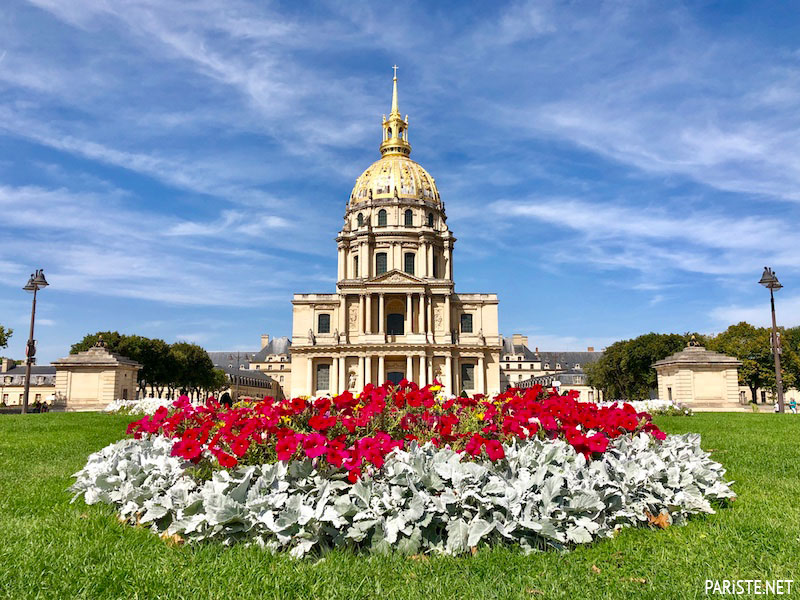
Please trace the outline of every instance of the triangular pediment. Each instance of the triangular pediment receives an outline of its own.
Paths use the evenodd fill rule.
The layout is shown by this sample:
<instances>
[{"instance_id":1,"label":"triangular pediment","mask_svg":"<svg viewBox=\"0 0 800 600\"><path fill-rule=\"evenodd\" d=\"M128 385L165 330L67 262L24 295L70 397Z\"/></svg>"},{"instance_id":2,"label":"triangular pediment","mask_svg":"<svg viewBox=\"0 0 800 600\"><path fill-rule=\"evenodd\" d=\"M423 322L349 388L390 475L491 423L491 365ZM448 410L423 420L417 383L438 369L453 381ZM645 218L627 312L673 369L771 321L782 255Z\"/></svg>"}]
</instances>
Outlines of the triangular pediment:
<instances>
[{"instance_id":1,"label":"triangular pediment","mask_svg":"<svg viewBox=\"0 0 800 600\"><path fill-rule=\"evenodd\" d=\"M423 284L424 280L410 274L394 269L373 278L369 279L367 283L372 284Z\"/></svg>"}]
</instances>

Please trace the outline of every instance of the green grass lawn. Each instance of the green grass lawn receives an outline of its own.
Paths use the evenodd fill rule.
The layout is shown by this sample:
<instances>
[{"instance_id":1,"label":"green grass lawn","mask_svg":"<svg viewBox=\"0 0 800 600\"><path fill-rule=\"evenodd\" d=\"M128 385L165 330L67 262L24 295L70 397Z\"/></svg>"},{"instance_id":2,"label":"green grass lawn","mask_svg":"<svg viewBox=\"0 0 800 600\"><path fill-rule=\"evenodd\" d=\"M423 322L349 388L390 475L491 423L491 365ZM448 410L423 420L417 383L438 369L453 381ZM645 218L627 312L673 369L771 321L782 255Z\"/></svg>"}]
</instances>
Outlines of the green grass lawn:
<instances>
[{"instance_id":1,"label":"green grass lawn","mask_svg":"<svg viewBox=\"0 0 800 600\"><path fill-rule=\"evenodd\" d=\"M794 579L800 593L800 416L763 414L706 414L658 419L659 425L670 433L701 432L705 449L713 449L713 457L724 464L740 498L713 516L694 518L688 526L660 530L626 529L617 537L566 553L547 552L526 556L512 548L483 549L471 557L414 560L399 556L360 556L349 553L333 553L320 560L293 560L286 555L272 556L256 548L225 547L215 544L170 547L146 530L117 523L113 509L106 505L86 506L81 500L70 505L71 474L83 467L87 455L120 438L129 417L94 414L53 414L0 417L0 598L313 598L354 600L361 598L692 598L704 596L705 579Z\"/></svg>"}]
</instances>

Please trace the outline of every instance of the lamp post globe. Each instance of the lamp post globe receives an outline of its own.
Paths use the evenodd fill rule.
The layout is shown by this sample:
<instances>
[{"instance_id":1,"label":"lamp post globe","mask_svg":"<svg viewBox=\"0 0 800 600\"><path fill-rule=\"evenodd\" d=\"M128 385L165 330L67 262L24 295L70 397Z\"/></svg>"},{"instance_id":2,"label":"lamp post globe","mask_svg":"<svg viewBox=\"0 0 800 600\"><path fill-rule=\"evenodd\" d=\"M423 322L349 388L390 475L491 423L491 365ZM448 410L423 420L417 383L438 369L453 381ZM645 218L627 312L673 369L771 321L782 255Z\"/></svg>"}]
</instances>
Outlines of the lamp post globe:
<instances>
[{"instance_id":1,"label":"lamp post globe","mask_svg":"<svg viewBox=\"0 0 800 600\"><path fill-rule=\"evenodd\" d=\"M770 290L771 316L772 325L771 334L772 348L775 366L776 386L778 412L785 413L780 357L781 353L781 347L778 335L775 311L774 292L784 287L779 281L774 271L770 267L765 267L759 283Z\"/></svg>"},{"instance_id":2,"label":"lamp post globe","mask_svg":"<svg viewBox=\"0 0 800 600\"><path fill-rule=\"evenodd\" d=\"M34 336L34 327L36 304L36 297L37 291L49 285L45 277L42 269L38 269L35 273L31 275L23 290L28 291L33 293L30 327L29 338L26 347L26 372L24 386L23 402L21 412L26 415L28 407L32 364L36 353L36 346Z\"/></svg>"}]
</instances>

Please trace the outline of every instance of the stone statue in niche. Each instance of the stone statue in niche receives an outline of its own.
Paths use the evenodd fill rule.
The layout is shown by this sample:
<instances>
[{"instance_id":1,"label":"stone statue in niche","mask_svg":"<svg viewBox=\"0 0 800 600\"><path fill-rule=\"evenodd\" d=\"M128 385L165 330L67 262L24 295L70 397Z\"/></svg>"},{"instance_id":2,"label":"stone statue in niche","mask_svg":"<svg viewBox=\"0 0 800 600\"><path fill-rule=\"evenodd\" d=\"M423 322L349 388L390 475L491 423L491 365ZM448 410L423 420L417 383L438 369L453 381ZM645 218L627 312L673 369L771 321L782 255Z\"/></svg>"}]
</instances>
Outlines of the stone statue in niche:
<instances>
[{"instance_id":1,"label":"stone statue in niche","mask_svg":"<svg viewBox=\"0 0 800 600\"><path fill-rule=\"evenodd\" d=\"M337 327L334 332L334 338L337 344L341 343L340 342L340 333Z\"/></svg>"},{"instance_id":2,"label":"stone statue in niche","mask_svg":"<svg viewBox=\"0 0 800 600\"><path fill-rule=\"evenodd\" d=\"M486 340L482 330L481 328L478 333L478 335L479 341L481 345L485 345L486 344Z\"/></svg>"},{"instance_id":3,"label":"stone statue in niche","mask_svg":"<svg viewBox=\"0 0 800 600\"><path fill-rule=\"evenodd\" d=\"M311 345L315 345L316 340L312 329L308 329L308 340Z\"/></svg>"},{"instance_id":4,"label":"stone statue in niche","mask_svg":"<svg viewBox=\"0 0 800 600\"><path fill-rule=\"evenodd\" d=\"M439 365L436 370L434 375L434 379L440 383L445 385L445 379L442 365Z\"/></svg>"},{"instance_id":5,"label":"stone statue in niche","mask_svg":"<svg viewBox=\"0 0 800 600\"><path fill-rule=\"evenodd\" d=\"M356 386L357 375L356 370L352 369L349 371L348 388L350 390L354 390Z\"/></svg>"}]
</instances>

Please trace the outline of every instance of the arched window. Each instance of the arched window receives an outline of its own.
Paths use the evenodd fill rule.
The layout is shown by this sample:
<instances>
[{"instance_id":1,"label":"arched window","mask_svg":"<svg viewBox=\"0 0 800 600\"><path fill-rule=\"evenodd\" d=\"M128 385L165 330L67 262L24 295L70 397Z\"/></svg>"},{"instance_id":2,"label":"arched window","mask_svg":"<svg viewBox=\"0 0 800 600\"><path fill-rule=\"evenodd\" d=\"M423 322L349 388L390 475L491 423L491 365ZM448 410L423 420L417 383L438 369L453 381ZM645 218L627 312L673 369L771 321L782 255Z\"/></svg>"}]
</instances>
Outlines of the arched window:
<instances>
[{"instance_id":1,"label":"arched window","mask_svg":"<svg viewBox=\"0 0 800 600\"><path fill-rule=\"evenodd\" d=\"M376 275L380 275L386 273L387 269L387 254L382 252L376 254Z\"/></svg>"},{"instance_id":2,"label":"arched window","mask_svg":"<svg viewBox=\"0 0 800 600\"><path fill-rule=\"evenodd\" d=\"M378 213L378 226L386 226L387 224L387 213L385 209L381 209Z\"/></svg>"},{"instance_id":3,"label":"arched window","mask_svg":"<svg viewBox=\"0 0 800 600\"><path fill-rule=\"evenodd\" d=\"M428 227L433 227L434 225L434 216L432 212L428 213L427 221Z\"/></svg>"},{"instance_id":4,"label":"arched window","mask_svg":"<svg viewBox=\"0 0 800 600\"><path fill-rule=\"evenodd\" d=\"M357 217L357 221L358 227L362 227L364 223L364 218L362 213L359 213Z\"/></svg>"},{"instance_id":5,"label":"arched window","mask_svg":"<svg viewBox=\"0 0 800 600\"><path fill-rule=\"evenodd\" d=\"M413 213L411 209L407 209L404 214L404 225L407 226L412 226L413 224Z\"/></svg>"},{"instance_id":6,"label":"arched window","mask_svg":"<svg viewBox=\"0 0 800 600\"><path fill-rule=\"evenodd\" d=\"M318 315L318 333L323 334L330 333L330 314L323 313Z\"/></svg>"},{"instance_id":7,"label":"arched window","mask_svg":"<svg viewBox=\"0 0 800 600\"><path fill-rule=\"evenodd\" d=\"M405 253L404 258L404 270L406 274L414 275L415 253Z\"/></svg>"},{"instance_id":8,"label":"arched window","mask_svg":"<svg viewBox=\"0 0 800 600\"><path fill-rule=\"evenodd\" d=\"M391 138L392 136L392 131L391 127L388 127L387 130L387 138Z\"/></svg>"}]
</instances>

